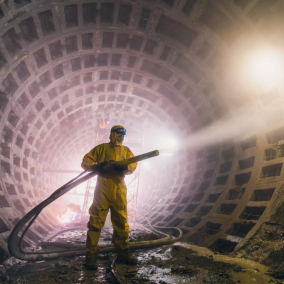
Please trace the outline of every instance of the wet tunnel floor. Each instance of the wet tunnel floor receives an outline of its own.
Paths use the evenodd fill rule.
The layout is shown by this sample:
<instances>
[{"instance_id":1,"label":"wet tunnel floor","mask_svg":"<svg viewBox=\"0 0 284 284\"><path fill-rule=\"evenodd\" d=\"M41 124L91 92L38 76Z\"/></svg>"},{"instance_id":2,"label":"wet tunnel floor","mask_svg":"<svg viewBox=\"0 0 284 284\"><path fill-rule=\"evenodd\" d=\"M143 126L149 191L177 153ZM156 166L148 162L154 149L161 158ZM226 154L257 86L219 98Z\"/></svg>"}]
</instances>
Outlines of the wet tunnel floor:
<instances>
[{"instance_id":1,"label":"wet tunnel floor","mask_svg":"<svg viewBox=\"0 0 284 284\"><path fill-rule=\"evenodd\" d=\"M124 283L157 283L161 284L166 283L209 283L213 284L222 283L241 283L245 284L256 283L274 283L281 284L281 281L271 278L267 273L268 267L245 259L234 258L212 253L207 249L189 245L185 243L178 243L170 246L164 246L150 250L136 251L136 254L139 260L139 264L135 266L129 266L121 264L117 264L115 268L116 273ZM0 282L6 284L10 284L14 283L21 284L44 283L52 284L57 283L116 283L111 274L110 267L111 261L115 255L113 254L108 254L105 259L99 259L99 267L97 271L89 271L85 269L84 262L84 257L64 258L51 261L46 261L35 263L18 261L17 259L10 258L4 272L4 266L0 266L1 275Z\"/></svg>"}]
</instances>

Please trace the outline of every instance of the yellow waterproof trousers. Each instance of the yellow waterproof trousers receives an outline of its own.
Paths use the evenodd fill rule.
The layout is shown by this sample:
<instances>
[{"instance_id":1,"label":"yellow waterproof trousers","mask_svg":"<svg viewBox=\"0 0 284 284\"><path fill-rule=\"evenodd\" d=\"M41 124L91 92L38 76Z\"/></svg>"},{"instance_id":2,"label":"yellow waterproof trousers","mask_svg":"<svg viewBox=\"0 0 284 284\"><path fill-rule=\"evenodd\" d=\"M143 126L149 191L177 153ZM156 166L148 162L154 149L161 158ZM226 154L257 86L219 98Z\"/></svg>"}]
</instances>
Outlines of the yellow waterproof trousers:
<instances>
[{"instance_id":1,"label":"yellow waterproof trousers","mask_svg":"<svg viewBox=\"0 0 284 284\"><path fill-rule=\"evenodd\" d=\"M97 187L95 192L94 201L89 210L90 218L88 224L87 240L86 245L87 252L94 254L98 253L98 249L97 245L99 240L101 228L104 226L105 220L110 208L111 214L111 220L113 225L114 233L113 237L114 241L114 245L117 252L127 250L128 248L128 244L129 226L127 222L127 210L126 191L126 187L122 187L117 186L114 188L105 188L101 186Z\"/></svg>"}]
</instances>

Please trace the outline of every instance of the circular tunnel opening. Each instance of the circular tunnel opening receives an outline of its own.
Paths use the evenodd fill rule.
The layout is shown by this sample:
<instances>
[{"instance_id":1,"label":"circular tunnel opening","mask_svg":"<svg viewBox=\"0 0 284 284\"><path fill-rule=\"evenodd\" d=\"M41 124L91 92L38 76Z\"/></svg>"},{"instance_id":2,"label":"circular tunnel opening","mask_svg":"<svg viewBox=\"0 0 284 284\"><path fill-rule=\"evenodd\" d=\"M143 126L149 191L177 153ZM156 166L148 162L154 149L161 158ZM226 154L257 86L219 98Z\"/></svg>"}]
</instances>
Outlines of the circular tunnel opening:
<instances>
[{"instance_id":1,"label":"circular tunnel opening","mask_svg":"<svg viewBox=\"0 0 284 284\"><path fill-rule=\"evenodd\" d=\"M246 55L254 51L254 45L267 44L281 50L283 4L279 1L194 1L190 0L178 1L66 1L62 2L9 0L0 2L0 133L1 137L0 220L0 244L4 259L7 254L7 237L19 219L63 184L82 171L80 166L83 156L98 143L108 142L110 127L117 124L125 126L127 133L125 144L137 155L156 149L160 150L160 157L140 163L137 175L126 179L137 198L136 216L143 225L148 217L154 225L180 228L184 235L183 240L189 243L209 248L222 254L247 257L261 262L269 258L276 245L275 240L281 240L282 189L284 142L282 83L282 55L277 53L277 68L267 64L263 69L276 69L281 73L273 74L268 86L258 85L261 80L251 83L253 69L242 70ZM33 245L65 222L59 218L70 204L79 205L82 213L87 183L61 198L43 212L28 232L24 241L26 246ZM259 250L268 246L267 252L261 256L248 252L258 241L258 236L265 236ZM267 237L266 230L272 233Z\"/></svg>"}]
</instances>

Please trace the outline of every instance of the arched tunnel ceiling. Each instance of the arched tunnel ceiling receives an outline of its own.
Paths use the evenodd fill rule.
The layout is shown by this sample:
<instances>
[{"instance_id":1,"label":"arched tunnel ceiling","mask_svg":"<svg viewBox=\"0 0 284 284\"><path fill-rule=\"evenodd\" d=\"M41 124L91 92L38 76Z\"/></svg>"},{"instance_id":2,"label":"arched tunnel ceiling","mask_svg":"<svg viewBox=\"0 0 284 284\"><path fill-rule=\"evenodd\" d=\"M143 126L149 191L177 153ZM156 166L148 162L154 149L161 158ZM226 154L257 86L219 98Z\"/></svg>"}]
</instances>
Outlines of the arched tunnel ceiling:
<instances>
[{"instance_id":1,"label":"arched tunnel ceiling","mask_svg":"<svg viewBox=\"0 0 284 284\"><path fill-rule=\"evenodd\" d=\"M46 196L55 181L43 177L42 168L67 166L71 158L78 159L93 146L94 119L109 118L112 124L119 123L134 131L159 128L172 128L184 137L220 119L233 107L237 99L230 94L226 80L226 60L235 55L230 52L240 39L247 36L247 30L253 30L258 34L266 22L270 23L262 33L268 34L273 25L272 18L276 9L284 11L280 1L238 1L181 0L137 1L60 1L9 0L0 2L0 84L1 182L0 196L1 232L8 232L17 219ZM251 138L239 144L219 145L193 153L183 150L172 164L177 165L173 179L160 176L148 187L153 189L150 202L146 207L155 223L179 225L191 239L208 246L214 244L232 247L243 243L244 238L259 226L258 220L269 203L269 197L263 197L264 203L254 205L252 195L257 196L255 180L262 169L262 174L281 171L282 161L265 171L262 166L264 150L270 140L263 135L259 138ZM276 180L268 189L266 185L257 184L257 190L263 190L263 196L271 196L278 185ZM29 237L33 240L49 229L38 224L40 228ZM196 231L205 236L203 241L196 241ZM243 231L241 235L233 231L237 223ZM230 215L235 209L239 212L234 220L230 220ZM240 238L230 242L226 236L231 234ZM169 191L169 198L159 198L161 194ZM245 219L252 220L251 225L241 225ZM50 221L51 226L55 226L56 221ZM250 214L258 217L249 219Z\"/></svg>"}]
</instances>

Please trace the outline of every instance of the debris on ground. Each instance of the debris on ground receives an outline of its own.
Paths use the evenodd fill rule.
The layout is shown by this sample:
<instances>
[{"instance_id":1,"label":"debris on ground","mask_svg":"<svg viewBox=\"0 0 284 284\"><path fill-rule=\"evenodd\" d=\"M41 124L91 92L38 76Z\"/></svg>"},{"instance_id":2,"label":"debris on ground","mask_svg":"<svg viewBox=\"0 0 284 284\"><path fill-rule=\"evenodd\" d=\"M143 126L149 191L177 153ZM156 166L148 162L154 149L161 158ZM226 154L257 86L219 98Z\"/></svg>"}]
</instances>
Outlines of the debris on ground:
<instances>
[{"instance_id":1,"label":"debris on ground","mask_svg":"<svg viewBox=\"0 0 284 284\"><path fill-rule=\"evenodd\" d=\"M269 271L271 277L264 273L261 268L257 268L257 264L253 266L249 266L244 259L233 259L228 257L223 259L221 255L212 253L208 249L190 245L187 243L176 243L176 244L159 247L146 250L136 250L135 254L139 260L138 266L131 266L124 264L115 264L115 270L120 279L126 284L144 283L173 284L171 283L216 284L228 284L241 283L245 284L256 283L270 283L279 284L275 278L279 279L283 279L284 266L279 265L278 269L273 271ZM107 253L98 259L98 269L95 271L87 271L84 264L86 258L83 256L68 258L63 258L47 261L33 262L21 261L12 257L5 261L0 267L0 283L7 284L35 284L82 283L86 284L90 283L115 283L115 280L111 273L110 265L116 256L114 253ZM86 230L81 230L67 231L53 238L49 241L55 241L79 243L84 243L86 238ZM130 241L136 241L151 240L163 237L151 231L147 227L139 226L130 235ZM100 240L100 244L110 244L112 241L112 228L103 228ZM232 260L244 261L243 265L232 263ZM276 258L281 258L282 253L270 256ZM198 253L198 247L202 251Z\"/></svg>"}]
</instances>

